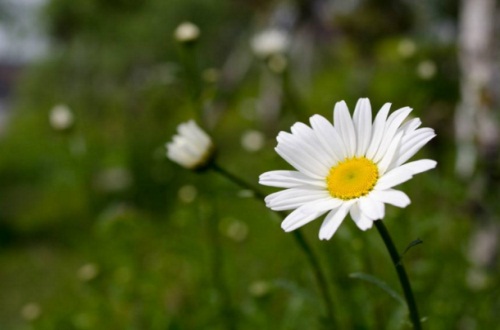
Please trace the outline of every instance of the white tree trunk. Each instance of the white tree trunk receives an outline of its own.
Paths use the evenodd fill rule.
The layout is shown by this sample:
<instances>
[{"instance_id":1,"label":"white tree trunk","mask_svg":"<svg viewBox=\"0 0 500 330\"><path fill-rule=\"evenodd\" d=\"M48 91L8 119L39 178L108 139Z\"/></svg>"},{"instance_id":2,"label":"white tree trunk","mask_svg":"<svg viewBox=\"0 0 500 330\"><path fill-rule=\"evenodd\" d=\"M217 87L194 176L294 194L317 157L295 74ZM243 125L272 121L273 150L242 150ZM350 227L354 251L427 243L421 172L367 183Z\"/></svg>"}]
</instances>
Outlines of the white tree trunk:
<instances>
[{"instance_id":1,"label":"white tree trunk","mask_svg":"<svg viewBox=\"0 0 500 330\"><path fill-rule=\"evenodd\" d=\"M483 153L498 147L498 128L493 113L491 98L492 98L492 80L495 67L493 59L494 47L495 0L462 0L459 27L459 57L461 76L460 86L461 90L461 100L455 112L455 126L457 149L456 170L459 175L466 178L471 176L475 169L478 156Z\"/></svg>"}]
</instances>

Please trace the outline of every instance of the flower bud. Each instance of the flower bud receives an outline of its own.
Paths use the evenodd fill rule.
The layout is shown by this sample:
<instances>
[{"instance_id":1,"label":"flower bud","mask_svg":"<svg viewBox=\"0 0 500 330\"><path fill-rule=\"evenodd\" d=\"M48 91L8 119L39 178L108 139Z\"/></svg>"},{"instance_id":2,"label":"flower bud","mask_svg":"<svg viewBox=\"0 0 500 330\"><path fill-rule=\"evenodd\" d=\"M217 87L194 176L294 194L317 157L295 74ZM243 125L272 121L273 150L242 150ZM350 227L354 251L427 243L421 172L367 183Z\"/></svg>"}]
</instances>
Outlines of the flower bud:
<instances>
[{"instance_id":1,"label":"flower bud","mask_svg":"<svg viewBox=\"0 0 500 330\"><path fill-rule=\"evenodd\" d=\"M256 35L251 41L251 46L252 50L256 56L264 59L269 57L273 55L278 55L286 53L290 44L289 35L282 30L274 29L270 29L262 32Z\"/></svg>"},{"instance_id":2,"label":"flower bud","mask_svg":"<svg viewBox=\"0 0 500 330\"><path fill-rule=\"evenodd\" d=\"M210 164L214 157L215 148L210 137L192 120L189 121L181 124L177 127L178 134L173 137L172 142L166 143L167 153L167 157L171 160L188 169L199 170L206 168Z\"/></svg>"},{"instance_id":3,"label":"flower bud","mask_svg":"<svg viewBox=\"0 0 500 330\"><path fill-rule=\"evenodd\" d=\"M73 126L74 122L74 116L72 112L67 105L60 104L55 106L54 106L50 112L49 116L49 120L50 124L54 130L59 131L65 131L69 129Z\"/></svg>"},{"instance_id":4,"label":"flower bud","mask_svg":"<svg viewBox=\"0 0 500 330\"><path fill-rule=\"evenodd\" d=\"M174 33L174 36L177 41L183 43L187 43L192 42L197 40L200 34L200 31L198 27L194 24L190 22L182 22L176 29Z\"/></svg>"}]
</instances>

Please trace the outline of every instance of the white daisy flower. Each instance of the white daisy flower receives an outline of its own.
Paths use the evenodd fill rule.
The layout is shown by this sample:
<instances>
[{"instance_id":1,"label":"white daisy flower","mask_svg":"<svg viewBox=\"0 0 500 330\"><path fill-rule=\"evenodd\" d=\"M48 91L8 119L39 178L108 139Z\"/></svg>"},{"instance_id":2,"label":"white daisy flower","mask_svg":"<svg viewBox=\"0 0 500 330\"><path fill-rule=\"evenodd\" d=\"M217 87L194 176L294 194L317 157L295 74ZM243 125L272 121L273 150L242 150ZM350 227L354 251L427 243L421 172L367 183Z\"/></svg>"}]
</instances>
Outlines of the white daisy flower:
<instances>
[{"instance_id":1,"label":"white daisy flower","mask_svg":"<svg viewBox=\"0 0 500 330\"><path fill-rule=\"evenodd\" d=\"M177 129L179 133L173 137L173 141L166 144L167 152L167 157L171 160L186 168L196 170L204 168L210 163L213 158L215 149L211 139L208 134L203 131L193 120L188 121L188 122L180 124Z\"/></svg>"},{"instance_id":2,"label":"white daisy flower","mask_svg":"<svg viewBox=\"0 0 500 330\"><path fill-rule=\"evenodd\" d=\"M421 121L417 118L409 120L403 123L412 110L408 107L401 108L388 116L391 103L386 103L377 114L373 123L370 102L365 98L358 101L352 119L345 101L339 102L335 105L333 116L334 125L320 115L315 115L310 118L311 127L301 123L294 124L291 128L291 133L280 132L277 138L278 144L275 149L279 155L294 167L297 171L282 170L266 172L260 176L259 184L287 189L271 194L265 198L266 206L275 211L293 210L282 223L282 228L287 232L292 231L327 213L319 233L319 239L330 239L334 234L348 213L361 230L366 230L372 227L373 221L383 219L385 212L385 204L391 204L398 207L405 207L410 204L410 200L404 192L392 188L408 180L414 175L434 168L436 164L435 160L424 159L406 163L419 149L435 136L434 130L430 128L419 128Z\"/></svg>"}]
</instances>

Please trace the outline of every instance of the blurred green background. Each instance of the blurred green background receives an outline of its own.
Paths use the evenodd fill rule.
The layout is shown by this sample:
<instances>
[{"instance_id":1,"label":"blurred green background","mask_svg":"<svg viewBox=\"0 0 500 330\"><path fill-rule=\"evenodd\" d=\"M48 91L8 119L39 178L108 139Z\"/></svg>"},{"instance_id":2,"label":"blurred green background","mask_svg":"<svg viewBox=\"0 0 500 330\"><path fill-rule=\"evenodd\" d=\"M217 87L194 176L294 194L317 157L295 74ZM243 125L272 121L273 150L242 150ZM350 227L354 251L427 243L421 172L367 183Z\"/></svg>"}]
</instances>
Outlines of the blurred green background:
<instances>
[{"instance_id":1,"label":"blurred green background","mask_svg":"<svg viewBox=\"0 0 500 330\"><path fill-rule=\"evenodd\" d=\"M434 128L438 135L416 157L437 159L439 167L403 185L413 204L402 210L389 206L384 221L400 251L418 237L425 242L409 250L404 259L427 329L499 329L500 296L498 255L498 161L480 158L473 174L460 179L455 173L456 143L453 130L453 114L460 99L457 33L459 9L455 1L403 1L361 0L357 1L131 0L52 0L42 3L39 20L50 46L44 56L13 66L16 79L6 79L10 85L0 139L0 329L321 329L323 306L309 265L290 235L281 230L278 217L232 183L214 173L192 173L166 160L164 144L171 138L180 122L194 118L211 133L218 148L219 163L256 186L259 174L270 170L290 168L274 151L276 133L317 112L330 119L334 103L344 99L352 110L358 97L369 97L374 111L391 101L394 109L409 105L426 126ZM352 277L355 272L376 276L400 293L400 288L390 259L376 230L361 232L349 218L330 241L318 241L319 219L303 229L326 270L332 292L338 329L408 329L405 306L374 284ZM291 44L284 53L265 58L254 55L251 45L253 36L274 26L286 32ZM75 122L62 130L50 125L51 109L60 104L67 105ZM200 27L199 39L184 44L173 37L177 25L188 20ZM8 0L0 6L2 23L9 24Z\"/></svg>"}]
</instances>

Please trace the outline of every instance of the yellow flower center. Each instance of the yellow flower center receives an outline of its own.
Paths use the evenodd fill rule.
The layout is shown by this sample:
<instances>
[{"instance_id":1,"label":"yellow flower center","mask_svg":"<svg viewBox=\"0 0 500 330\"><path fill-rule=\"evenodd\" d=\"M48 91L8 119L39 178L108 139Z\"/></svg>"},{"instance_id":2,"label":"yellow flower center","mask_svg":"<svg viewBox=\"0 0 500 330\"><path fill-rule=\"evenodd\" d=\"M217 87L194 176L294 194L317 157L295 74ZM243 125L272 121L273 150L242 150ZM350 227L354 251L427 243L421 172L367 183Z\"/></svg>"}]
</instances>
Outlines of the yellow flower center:
<instances>
[{"instance_id":1,"label":"yellow flower center","mask_svg":"<svg viewBox=\"0 0 500 330\"><path fill-rule=\"evenodd\" d=\"M332 167L326 179L329 192L330 192L331 196L344 200L349 200L363 196L369 193L375 185L378 179L378 166L370 160L364 157L355 157L344 160Z\"/></svg>"}]
</instances>

